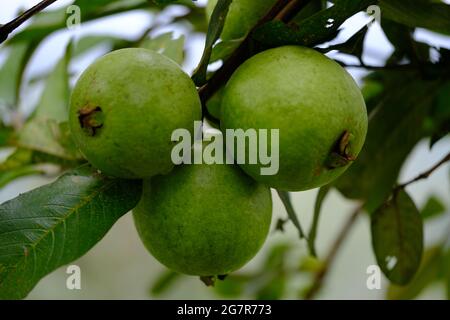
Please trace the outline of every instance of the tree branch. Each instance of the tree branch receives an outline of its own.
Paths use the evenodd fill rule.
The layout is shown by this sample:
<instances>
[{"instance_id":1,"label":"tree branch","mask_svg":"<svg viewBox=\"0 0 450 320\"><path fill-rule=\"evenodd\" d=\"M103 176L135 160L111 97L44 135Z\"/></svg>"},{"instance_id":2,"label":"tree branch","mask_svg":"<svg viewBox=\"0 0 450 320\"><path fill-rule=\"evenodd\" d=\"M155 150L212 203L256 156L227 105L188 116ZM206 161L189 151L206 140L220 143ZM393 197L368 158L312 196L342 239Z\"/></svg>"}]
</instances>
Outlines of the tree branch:
<instances>
[{"instance_id":1,"label":"tree branch","mask_svg":"<svg viewBox=\"0 0 450 320\"><path fill-rule=\"evenodd\" d=\"M8 37L10 33L16 29L35 14L43 10L47 7L58 0L44 0L39 3L28 10L16 18L5 24L0 27L0 44L4 42Z\"/></svg>"},{"instance_id":2,"label":"tree branch","mask_svg":"<svg viewBox=\"0 0 450 320\"><path fill-rule=\"evenodd\" d=\"M311 286L304 295L304 298L308 300L313 299L322 287L325 279L334 261L339 250L344 242L355 222L358 215L362 212L363 208L363 204L361 204L353 211L346 222L336 238L325 259L322 267L316 274L314 278L313 282Z\"/></svg>"},{"instance_id":3,"label":"tree branch","mask_svg":"<svg viewBox=\"0 0 450 320\"><path fill-rule=\"evenodd\" d=\"M404 183L399 185L395 188L396 190L403 189L409 185L414 183L420 180L428 178L430 175L442 165L447 162L450 161L450 153L449 153L437 163L429 169L426 171L420 174L414 178Z\"/></svg>"}]
</instances>

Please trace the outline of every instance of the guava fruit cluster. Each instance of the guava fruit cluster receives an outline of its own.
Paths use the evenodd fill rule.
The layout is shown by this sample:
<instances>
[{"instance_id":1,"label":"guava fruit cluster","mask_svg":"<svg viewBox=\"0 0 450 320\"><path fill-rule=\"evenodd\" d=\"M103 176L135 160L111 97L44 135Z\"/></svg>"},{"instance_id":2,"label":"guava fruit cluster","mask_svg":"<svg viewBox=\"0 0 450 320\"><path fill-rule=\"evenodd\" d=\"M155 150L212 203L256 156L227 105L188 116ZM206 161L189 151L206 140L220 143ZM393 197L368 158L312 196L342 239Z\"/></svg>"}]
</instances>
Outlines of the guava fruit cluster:
<instances>
[{"instance_id":1,"label":"guava fruit cluster","mask_svg":"<svg viewBox=\"0 0 450 320\"><path fill-rule=\"evenodd\" d=\"M133 211L136 227L144 245L155 258L172 270L190 275L209 276L225 275L240 268L255 256L267 238L272 218L272 201L270 188L291 191L307 190L329 183L342 174L356 158L363 145L367 129L367 114L361 93L351 76L338 64L312 49L293 46L287 46L268 50L253 56L240 66L213 100L216 116L220 118L220 127L224 132L228 129L279 129L279 171L273 175L261 175L261 164L188 164L174 165L171 158L172 147L177 143L171 140L174 129L186 129L194 136L194 122L202 119L201 103L195 85L176 63L156 52L133 48L117 50L97 60L79 77L71 97L69 120L73 139L86 159L105 175L130 179L142 179L144 187L141 201Z\"/></svg>"}]
</instances>

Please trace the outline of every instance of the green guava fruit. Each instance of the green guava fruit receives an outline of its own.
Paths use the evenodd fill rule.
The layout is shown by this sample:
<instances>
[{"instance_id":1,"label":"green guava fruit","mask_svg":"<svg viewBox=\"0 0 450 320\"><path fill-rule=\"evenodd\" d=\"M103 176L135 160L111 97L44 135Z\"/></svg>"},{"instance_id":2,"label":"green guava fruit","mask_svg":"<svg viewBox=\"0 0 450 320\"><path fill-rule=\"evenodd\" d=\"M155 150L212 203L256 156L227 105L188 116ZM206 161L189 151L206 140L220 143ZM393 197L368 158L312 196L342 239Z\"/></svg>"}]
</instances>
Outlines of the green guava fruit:
<instances>
[{"instance_id":1,"label":"green guava fruit","mask_svg":"<svg viewBox=\"0 0 450 320\"><path fill-rule=\"evenodd\" d=\"M156 52L144 49L128 48L112 52L95 61L81 76L76 85L71 96L69 118L70 128L75 142L86 159L105 174L123 178L145 178L169 172L173 167L171 159L171 151L174 144L171 140L172 131L178 128L186 128L193 134L193 121L201 119L201 105L195 86L187 74L183 72L175 62Z\"/></svg>"},{"instance_id":2,"label":"green guava fruit","mask_svg":"<svg viewBox=\"0 0 450 320\"><path fill-rule=\"evenodd\" d=\"M169 175L155 177L144 182L144 188L142 200L133 211L135 223L141 239L146 247L155 258L172 270L189 275L212 276L227 274L240 268L257 254L267 236L271 221L272 203L270 190L247 176L238 166L222 164L177 165Z\"/></svg>"},{"instance_id":3,"label":"green guava fruit","mask_svg":"<svg viewBox=\"0 0 450 320\"><path fill-rule=\"evenodd\" d=\"M221 37L224 41L241 38L247 34L256 24L269 10L275 4L276 0L233 0L230 6L229 10ZM217 0L209 0L206 9L208 19L211 15L217 3Z\"/></svg>"},{"instance_id":4,"label":"green guava fruit","mask_svg":"<svg viewBox=\"0 0 450 320\"><path fill-rule=\"evenodd\" d=\"M249 164L249 143L246 144L246 163L241 165L245 172L258 181L272 187L287 191L298 191L310 189L327 184L343 173L356 158L364 143L368 124L366 106L360 90L354 80L340 65L318 52L308 48L292 46L286 46L265 51L252 57L239 67L226 85L221 106L221 127L223 131L227 129L267 129L270 133L270 129L279 129L279 171L273 175L261 175L261 168L265 166L259 160L257 164ZM276 149L269 143L269 153Z\"/></svg>"},{"instance_id":5,"label":"green guava fruit","mask_svg":"<svg viewBox=\"0 0 450 320\"><path fill-rule=\"evenodd\" d=\"M275 4L277 0L233 0L231 4L227 15L225 24L221 36L222 40L226 41L243 37L256 25L258 21L264 17ZM293 22L298 24L302 20L320 10L321 4L316 1L312 1L302 10L297 14L293 20ZM209 0L206 7L206 15L208 20L209 20L217 3L217 0Z\"/></svg>"}]
</instances>

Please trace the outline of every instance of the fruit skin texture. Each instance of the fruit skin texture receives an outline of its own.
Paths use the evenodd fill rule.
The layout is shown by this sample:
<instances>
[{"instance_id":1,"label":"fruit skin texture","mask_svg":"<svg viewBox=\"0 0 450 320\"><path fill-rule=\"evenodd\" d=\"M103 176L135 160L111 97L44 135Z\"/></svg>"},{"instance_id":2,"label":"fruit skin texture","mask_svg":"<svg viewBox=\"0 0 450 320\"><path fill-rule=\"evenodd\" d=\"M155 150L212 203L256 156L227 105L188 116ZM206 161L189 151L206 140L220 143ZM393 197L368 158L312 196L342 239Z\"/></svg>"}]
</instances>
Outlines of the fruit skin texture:
<instances>
[{"instance_id":1,"label":"fruit skin texture","mask_svg":"<svg viewBox=\"0 0 450 320\"><path fill-rule=\"evenodd\" d=\"M171 132L178 128L185 128L193 132L193 121L201 119L201 104L195 87L188 75L183 72L175 62L155 52L144 49L130 48L115 51L104 56L95 62L82 74L75 87L71 97L69 119L71 132L77 145L89 162L106 174L123 178L146 178L159 174L169 172L173 167L170 155L172 147L177 142L171 142Z\"/></svg>"},{"instance_id":2,"label":"fruit skin texture","mask_svg":"<svg viewBox=\"0 0 450 320\"><path fill-rule=\"evenodd\" d=\"M142 200L133 211L136 226L141 239L152 255L168 268L184 274L206 276L224 275L238 269L254 257L266 239L270 226L272 211L272 203L270 190L247 176L236 165L202 165L179 165L167 176L158 176L144 182L144 190Z\"/></svg>"},{"instance_id":3,"label":"fruit skin texture","mask_svg":"<svg viewBox=\"0 0 450 320\"><path fill-rule=\"evenodd\" d=\"M226 41L243 37L269 10L275 4L276 0L233 0L229 9L223 31L222 30L221 38ZM215 6L217 4L217 0L209 0L206 7L207 17L211 16Z\"/></svg>"},{"instance_id":4,"label":"fruit skin texture","mask_svg":"<svg viewBox=\"0 0 450 320\"><path fill-rule=\"evenodd\" d=\"M239 67L226 85L221 107L221 129L279 129L280 140L279 145L279 172L275 175L260 175L260 165L241 165L245 172L258 181L279 189L289 191L301 191L321 186L330 182L343 173L351 163L333 169L327 165L330 156L346 130L351 136L346 151L350 159L356 158L364 143L368 123L365 102L357 85L349 74L335 62L312 49L293 46L286 46L265 51L252 57Z\"/></svg>"}]
</instances>

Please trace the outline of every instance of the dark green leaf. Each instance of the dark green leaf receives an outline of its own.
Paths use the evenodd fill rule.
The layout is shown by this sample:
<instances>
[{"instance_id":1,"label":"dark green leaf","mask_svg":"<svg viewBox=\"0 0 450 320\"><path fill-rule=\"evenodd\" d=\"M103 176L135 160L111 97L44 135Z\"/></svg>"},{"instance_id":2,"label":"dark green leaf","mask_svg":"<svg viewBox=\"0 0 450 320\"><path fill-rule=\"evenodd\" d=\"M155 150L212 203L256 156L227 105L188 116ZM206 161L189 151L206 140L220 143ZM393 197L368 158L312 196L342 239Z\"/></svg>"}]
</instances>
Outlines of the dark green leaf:
<instances>
[{"instance_id":1,"label":"dark green leaf","mask_svg":"<svg viewBox=\"0 0 450 320\"><path fill-rule=\"evenodd\" d=\"M377 3L377 0L341 0L328 9L319 12L304 20L297 25L287 25L280 21L272 21L265 24L259 28L254 32L253 37L258 41L272 47L276 47L286 45L300 45L310 47L333 39L337 34L338 28L349 18L360 11L365 9L369 6Z\"/></svg>"},{"instance_id":2,"label":"dark green leaf","mask_svg":"<svg viewBox=\"0 0 450 320\"><path fill-rule=\"evenodd\" d=\"M364 147L354 164L336 182L337 188L348 198L364 200L366 204L365 209L370 213L386 200L396 182L400 170L406 158L412 149L425 134L423 129L425 116L431 109L436 92L439 87L439 82L433 81L422 81L416 73L400 72L382 72L384 92L378 99L379 105L374 108L369 116L369 128ZM397 86L399 82L403 83L402 87Z\"/></svg>"},{"instance_id":3,"label":"dark green leaf","mask_svg":"<svg viewBox=\"0 0 450 320\"><path fill-rule=\"evenodd\" d=\"M371 216L371 223L372 243L377 262L383 272L391 282L400 285L404 285L409 283L416 273L420 264L423 251L423 225L421 216L413 201L404 190L400 190L394 194L395 195L374 212Z\"/></svg>"},{"instance_id":4,"label":"dark green leaf","mask_svg":"<svg viewBox=\"0 0 450 320\"><path fill-rule=\"evenodd\" d=\"M317 257L317 251L316 253L315 243L319 221L322 205L324 201L330 190L330 186L326 184L326 186L321 187L318 192L315 203L314 211L314 215L310 230L308 236L308 245L310 253L313 257Z\"/></svg>"},{"instance_id":5,"label":"dark green leaf","mask_svg":"<svg viewBox=\"0 0 450 320\"><path fill-rule=\"evenodd\" d=\"M419 27L428 29L446 34L450 34L450 6L444 3L432 0L416 0L412 1L396 0L381 0L380 3L381 10L383 17L405 25L411 27Z\"/></svg>"},{"instance_id":6,"label":"dark green leaf","mask_svg":"<svg viewBox=\"0 0 450 320\"><path fill-rule=\"evenodd\" d=\"M202 86L206 81L207 68L209 64L213 46L220 36L222 32L225 22L226 17L232 0L224 0L218 2L213 11L208 28L208 31L206 37L205 46L201 60L192 77L197 86Z\"/></svg>"},{"instance_id":7,"label":"dark green leaf","mask_svg":"<svg viewBox=\"0 0 450 320\"><path fill-rule=\"evenodd\" d=\"M434 282L438 280L438 273L441 261L442 261L442 247L433 247L426 250L419 270L411 282L405 286L399 286L392 284L388 287L387 298L391 300L407 300L416 298L424 289Z\"/></svg>"},{"instance_id":8,"label":"dark green leaf","mask_svg":"<svg viewBox=\"0 0 450 320\"><path fill-rule=\"evenodd\" d=\"M141 183L137 181L112 179L101 176L88 166L84 166L78 169L65 174L55 182L26 193L4 203L0 207L0 299L17 299L25 297L40 279L60 266L68 263L82 256L99 241L119 218L134 207L139 200L141 193Z\"/></svg>"},{"instance_id":9,"label":"dark green leaf","mask_svg":"<svg viewBox=\"0 0 450 320\"><path fill-rule=\"evenodd\" d=\"M437 216L445 212L446 209L444 205L441 200L434 196L429 197L429 198L424 206L421 211L421 215L423 219L426 219Z\"/></svg>"}]
</instances>

